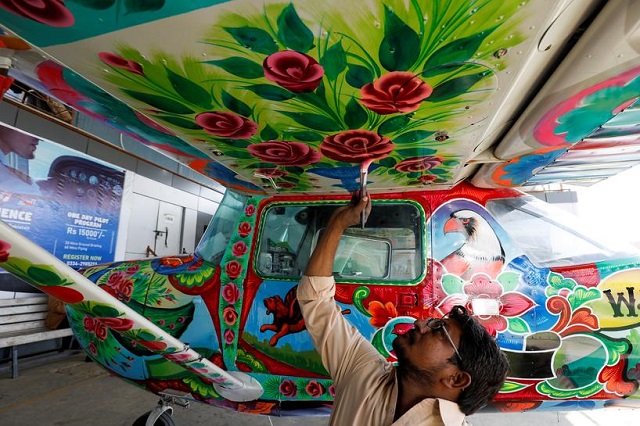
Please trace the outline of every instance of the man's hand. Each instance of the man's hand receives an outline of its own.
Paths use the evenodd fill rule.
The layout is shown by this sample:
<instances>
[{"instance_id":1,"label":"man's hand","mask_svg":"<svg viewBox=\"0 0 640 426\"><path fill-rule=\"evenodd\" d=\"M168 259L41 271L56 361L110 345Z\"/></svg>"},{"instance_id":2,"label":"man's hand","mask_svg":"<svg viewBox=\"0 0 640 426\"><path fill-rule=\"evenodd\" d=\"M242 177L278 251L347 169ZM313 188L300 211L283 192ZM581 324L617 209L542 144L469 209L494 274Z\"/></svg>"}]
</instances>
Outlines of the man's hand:
<instances>
[{"instance_id":1,"label":"man's hand","mask_svg":"<svg viewBox=\"0 0 640 426\"><path fill-rule=\"evenodd\" d=\"M343 231L347 228L354 225L360 224L361 217L361 213L365 213L365 220L369 216L371 209L371 202L369 197L364 197L356 203L352 203L338 208L332 213L327 226L314 251L311 256L306 269L305 275L310 276L333 276L333 264L335 256Z\"/></svg>"},{"instance_id":2,"label":"man's hand","mask_svg":"<svg viewBox=\"0 0 640 426\"><path fill-rule=\"evenodd\" d=\"M365 222L371 211L371 200L367 195L361 199L355 195L350 203L344 206L337 208L333 213L329 221L328 228L332 228L334 227L340 230L341 232L348 227L360 224L362 212L365 216Z\"/></svg>"}]
</instances>

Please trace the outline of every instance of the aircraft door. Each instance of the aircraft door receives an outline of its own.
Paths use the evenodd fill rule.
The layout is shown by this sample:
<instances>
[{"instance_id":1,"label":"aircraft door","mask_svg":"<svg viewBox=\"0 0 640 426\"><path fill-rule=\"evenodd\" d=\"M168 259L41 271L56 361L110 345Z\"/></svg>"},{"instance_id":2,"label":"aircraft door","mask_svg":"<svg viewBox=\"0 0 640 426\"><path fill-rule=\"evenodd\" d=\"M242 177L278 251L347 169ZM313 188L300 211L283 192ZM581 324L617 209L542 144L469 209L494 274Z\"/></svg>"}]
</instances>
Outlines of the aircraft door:
<instances>
[{"instance_id":1,"label":"aircraft door","mask_svg":"<svg viewBox=\"0 0 640 426\"><path fill-rule=\"evenodd\" d=\"M157 257L175 255L181 253L182 229L184 211L183 207L161 201L139 194L133 194L133 210L130 218L126 249L126 258L131 259L147 257Z\"/></svg>"},{"instance_id":2,"label":"aircraft door","mask_svg":"<svg viewBox=\"0 0 640 426\"><path fill-rule=\"evenodd\" d=\"M183 207L161 201L158 210L156 226L154 230L154 251L159 256L169 256L181 253L182 230L184 209Z\"/></svg>"}]
</instances>

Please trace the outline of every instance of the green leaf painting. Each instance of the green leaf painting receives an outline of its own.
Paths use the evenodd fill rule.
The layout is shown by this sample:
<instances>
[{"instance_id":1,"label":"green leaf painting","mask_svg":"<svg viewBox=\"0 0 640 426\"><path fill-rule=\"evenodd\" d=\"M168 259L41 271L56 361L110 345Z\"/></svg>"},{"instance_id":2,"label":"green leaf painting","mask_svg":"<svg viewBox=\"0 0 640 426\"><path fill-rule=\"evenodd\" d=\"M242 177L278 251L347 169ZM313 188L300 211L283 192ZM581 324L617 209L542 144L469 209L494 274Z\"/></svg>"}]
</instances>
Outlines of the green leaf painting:
<instances>
[{"instance_id":1,"label":"green leaf painting","mask_svg":"<svg viewBox=\"0 0 640 426\"><path fill-rule=\"evenodd\" d=\"M327 50L319 63L323 66L326 76L331 80L335 80L341 72L342 73L347 67L347 58L346 53L343 48L341 42L338 42Z\"/></svg>"},{"instance_id":2,"label":"green leaf painting","mask_svg":"<svg viewBox=\"0 0 640 426\"><path fill-rule=\"evenodd\" d=\"M170 82L175 92L189 103L200 107L204 109L210 108L211 104L211 96L206 90L199 85L167 68L166 71Z\"/></svg>"},{"instance_id":3,"label":"green leaf painting","mask_svg":"<svg viewBox=\"0 0 640 426\"><path fill-rule=\"evenodd\" d=\"M418 58L420 41L418 34L408 25L399 18L390 8L385 6L385 35L381 43L379 50L379 55L381 64L387 71L408 70L413 66Z\"/></svg>"},{"instance_id":4,"label":"green leaf painting","mask_svg":"<svg viewBox=\"0 0 640 426\"><path fill-rule=\"evenodd\" d=\"M264 74L262 66L248 59L241 57L232 57L219 60L205 61L204 63L220 67L230 74L243 79L255 79L263 77Z\"/></svg>"},{"instance_id":5,"label":"green leaf painting","mask_svg":"<svg viewBox=\"0 0 640 426\"><path fill-rule=\"evenodd\" d=\"M167 97L146 93L139 92L127 89L123 89L124 92L133 98L147 104L152 107L159 110L177 114L192 114L194 111L183 104Z\"/></svg>"},{"instance_id":6,"label":"green leaf painting","mask_svg":"<svg viewBox=\"0 0 640 426\"><path fill-rule=\"evenodd\" d=\"M463 287L463 280L459 277L455 275L449 274L445 274L442 278L442 286L447 294L455 294L462 293Z\"/></svg>"},{"instance_id":7,"label":"green leaf painting","mask_svg":"<svg viewBox=\"0 0 640 426\"><path fill-rule=\"evenodd\" d=\"M424 70L428 71L451 63L456 64L461 64L471 59L487 36L494 30L490 29L459 39L455 40L441 47L429 57L424 66Z\"/></svg>"},{"instance_id":8,"label":"green leaf painting","mask_svg":"<svg viewBox=\"0 0 640 426\"><path fill-rule=\"evenodd\" d=\"M250 117L252 113L251 108L247 104L236 98L232 95L226 91L222 91L222 101L223 105L231 111L241 116Z\"/></svg>"},{"instance_id":9,"label":"green leaf painting","mask_svg":"<svg viewBox=\"0 0 640 426\"><path fill-rule=\"evenodd\" d=\"M299 17L292 3L290 3L281 13L277 20L278 26L278 34L279 38L287 48L301 52L308 52L314 45L314 37L312 32Z\"/></svg>"},{"instance_id":10,"label":"green leaf painting","mask_svg":"<svg viewBox=\"0 0 640 426\"><path fill-rule=\"evenodd\" d=\"M355 64L348 64L348 70L346 76L346 82L353 87L359 89L366 84L372 82L374 78L372 72L367 68L363 66Z\"/></svg>"},{"instance_id":11,"label":"green leaf painting","mask_svg":"<svg viewBox=\"0 0 640 426\"><path fill-rule=\"evenodd\" d=\"M127 13L145 12L149 12L158 10L162 8L165 4L165 0L124 0L124 7Z\"/></svg>"},{"instance_id":12,"label":"green leaf painting","mask_svg":"<svg viewBox=\"0 0 640 426\"><path fill-rule=\"evenodd\" d=\"M231 28L224 28L241 46L252 51L268 55L278 51L278 46L270 35L265 30L258 28L245 27Z\"/></svg>"}]
</instances>

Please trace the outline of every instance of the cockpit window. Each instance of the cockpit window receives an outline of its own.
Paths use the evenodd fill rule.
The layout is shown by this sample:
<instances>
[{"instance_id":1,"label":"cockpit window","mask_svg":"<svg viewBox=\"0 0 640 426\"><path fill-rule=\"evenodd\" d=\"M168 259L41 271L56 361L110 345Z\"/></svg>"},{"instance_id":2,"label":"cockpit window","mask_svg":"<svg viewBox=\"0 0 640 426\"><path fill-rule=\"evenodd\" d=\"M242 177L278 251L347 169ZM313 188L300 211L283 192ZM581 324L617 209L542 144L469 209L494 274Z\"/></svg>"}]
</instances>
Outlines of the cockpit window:
<instances>
[{"instance_id":1,"label":"cockpit window","mask_svg":"<svg viewBox=\"0 0 640 426\"><path fill-rule=\"evenodd\" d=\"M196 249L196 253L205 260L218 265L226 249L232 234L237 225L237 218L243 214L244 205L248 197L227 190L221 203L208 226Z\"/></svg>"},{"instance_id":2,"label":"cockpit window","mask_svg":"<svg viewBox=\"0 0 640 426\"><path fill-rule=\"evenodd\" d=\"M506 230L517 245L531 261L540 266L546 267L575 265L601 261L612 258L620 258L635 255L634 248L626 243L616 242L611 242L607 236L598 235L595 231L599 226L586 226L577 218L555 206L551 205L532 196L492 200L487 202L486 208Z\"/></svg>"},{"instance_id":3,"label":"cockpit window","mask_svg":"<svg viewBox=\"0 0 640 426\"><path fill-rule=\"evenodd\" d=\"M346 230L340 242L334 264L334 274L338 280L357 281L411 282L419 279L424 269L424 260L423 246L425 217L421 208L416 204L407 202L375 203L364 230L355 226ZM316 204L309 203L301 204L282 203L269 206L266 210L262 220L258 250L255 267L259 275L270 278L297 279L303 274L311 253L322 233L333 210L338 205Z\"/></svg>"}]
</instances>

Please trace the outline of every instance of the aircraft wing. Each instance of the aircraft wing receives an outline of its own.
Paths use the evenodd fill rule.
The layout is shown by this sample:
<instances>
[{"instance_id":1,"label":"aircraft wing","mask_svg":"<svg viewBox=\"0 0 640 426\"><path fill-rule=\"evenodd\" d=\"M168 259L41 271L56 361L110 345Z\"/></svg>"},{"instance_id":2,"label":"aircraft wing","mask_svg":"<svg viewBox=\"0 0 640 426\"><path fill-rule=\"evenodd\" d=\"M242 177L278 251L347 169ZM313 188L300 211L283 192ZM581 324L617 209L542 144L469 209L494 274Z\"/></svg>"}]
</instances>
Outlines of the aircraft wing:
<instances>
[{"instance_id":1,"label":"aircraft wing","mask_svg":"<svg viewBox=\"0 0 640 426\"><path fill-rule=\"evenodd\" d=\"M518 186L568 182L595 183L640 162L637 139L640 60L638 53L639 4L631 0L609 1L594 0L466 1L410 1L399 0L351 2L299 0L294 2L197 0L186 2L106 0L94 1L51 1L42 6L10 1L0 4L0 25L6 29L0 54L12 59L11 76L61 101L87 117L110 124L129 137L228 187L247 193L321 193L357 189L360 163L371 160L368 189L376 193L416 188L444 189L466 179L485 187Z\"/></svg>"},{"instance_id":2,"label":"aircraft wing","mask_svg":"<svg viewBox=\"0 0 640 426\"><path fill-rule=\"evenodd\" d=\"M96 285L51 254L29 240L4 222L0 220L0 266L7 271L24 280L45 293L62 301L103 324L113 332L118 333L155 354L163 356L170 362L178 364L199 376L207 383L211 383L219 394L233 401L250 401L259 397L262 393L261 385L254 379L244 373L226 371L217 366L184 343L167 333L152 322Z\"/></svg>"}]
</instances>

